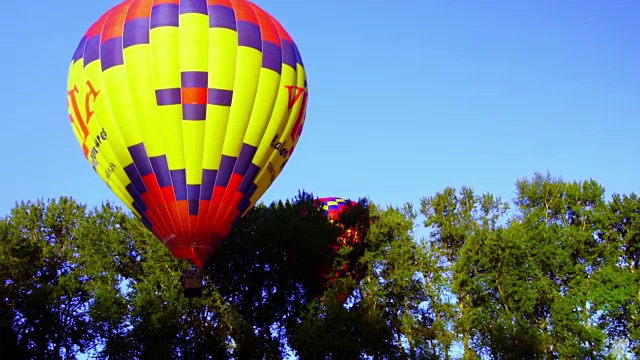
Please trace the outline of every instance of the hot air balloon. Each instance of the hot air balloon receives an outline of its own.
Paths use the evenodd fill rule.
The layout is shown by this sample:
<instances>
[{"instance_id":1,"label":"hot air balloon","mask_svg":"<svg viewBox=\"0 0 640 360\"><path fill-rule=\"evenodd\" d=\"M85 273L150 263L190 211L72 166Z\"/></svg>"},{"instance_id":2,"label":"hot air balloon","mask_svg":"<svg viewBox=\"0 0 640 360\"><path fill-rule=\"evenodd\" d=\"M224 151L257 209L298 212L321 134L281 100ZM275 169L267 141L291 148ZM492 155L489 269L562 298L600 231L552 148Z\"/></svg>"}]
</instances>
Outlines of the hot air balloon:
<instances>
[{"instance_id":1,"label":"hot air balloon","mask_svg":"<svg viewBox=\"0 0 640 360\"><path fill-rule=\"evenodd\" d=\"M325 215L330 222L342 228L344 231L330 247L329 257L320 270L319 279L322 284L323 289L327 288L338 278L351 277L357 282L363 279L365 274L365 270L357 265L357 261L364 251L364 244L362 244L362 236L368 229L369 221L367 212L364 219L359 219L352 225L346 225L344 222L345 213L352 211L359 204L353 201L336 197L326 197L317 199L316 204L324 209ZM333 269L335 256L342 247L358 248L359 251L355 253L356 256L343 262L341 267L337 269ZM350 294L339 293L337 294L339 302L344 303ZM318 293L317 298L323 295Z\"/></svg>"},{"instance_id":2,"label":"hot air balloon","mask_svg":"<svg viewBox=\"0 0 640 360\"><path fill-rule=\"evenodd\" d=\"M176 257L188 260L201 270L209 257L230 232L235 222L248 212L280 173L292 154L303 129L306 113L308 93L306 74L297 45L276 19L248 0L126 0L105 13L86 32L72 58L68 79L68 109L73 131L87 160L98 175L135 215Z\"/></svg>"}]
</instances>

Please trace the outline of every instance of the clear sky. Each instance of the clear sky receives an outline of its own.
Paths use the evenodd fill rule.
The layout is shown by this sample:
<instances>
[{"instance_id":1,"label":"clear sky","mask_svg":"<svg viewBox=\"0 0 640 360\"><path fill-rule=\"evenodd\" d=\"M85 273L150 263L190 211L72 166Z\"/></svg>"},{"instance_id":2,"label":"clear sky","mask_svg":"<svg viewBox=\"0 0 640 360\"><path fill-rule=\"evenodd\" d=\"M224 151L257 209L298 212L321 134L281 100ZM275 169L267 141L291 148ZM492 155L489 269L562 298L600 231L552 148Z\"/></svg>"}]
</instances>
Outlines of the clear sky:
<instances>
[{"instance_id":1,"label":"clear sky","mask_svg":"<svg viewBox=\"0 0 640 360\"><path fill-rule=\"evenodd\" d=\"M291 198L302 188L318 196L369 197L376 203L400 205L433 194L446 186L468 185L481 192L487 191L511 199L516 179L547 170L568 180L594 178L612 192L633 193L640 184L639 156L640 82L640 2L631 0L435 1L324 0L320 1L254 0L282 23L297 43L307 70L310 96L305 128L294 155L262 200ZM0 65L3 124L0 133L0 153L4 155L0 179L0 215L6 214L16 201L69 195L92 206L108 199L121 203L91 169L73 135L65 107L68 64L86 28L118 0L5 1L0 17L3 41Z\"/></svg>"}]
</instances>

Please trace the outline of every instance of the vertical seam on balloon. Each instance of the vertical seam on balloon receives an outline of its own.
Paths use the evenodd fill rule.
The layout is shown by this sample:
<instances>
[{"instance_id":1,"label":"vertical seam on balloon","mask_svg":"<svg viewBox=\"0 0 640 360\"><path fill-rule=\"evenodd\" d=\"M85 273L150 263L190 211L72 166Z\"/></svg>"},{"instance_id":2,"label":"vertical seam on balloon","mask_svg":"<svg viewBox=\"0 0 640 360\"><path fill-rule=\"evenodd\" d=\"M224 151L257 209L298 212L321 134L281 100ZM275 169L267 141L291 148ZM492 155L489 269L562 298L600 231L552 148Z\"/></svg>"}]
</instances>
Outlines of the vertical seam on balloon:
<instances>
[{"instance_id":1,"label":"vertical seam on balloon","mask_svg":"<svg viewBox=\"0 0 640 360\"><path fill-rule=\"evenodd\" d=\"M195 258L197 259L197 255L193 246L194 242L190 219L190 215L188 211L189 197L187 173L187 158L185 148L186 147L185 122L183 92L182 73L183 69L181 36L180 35L184 28L182 27L183 19L181 11L183 6L183 2L178 0L178 44L177 49L178 63L178 67L177 71L181 74L180 87L180 94L181 118L180 127L182 130L182 154L185 170L185 177L184 182L186 194L186 199L185 199L187 206L187 216L184 222L182 223L183 227L183 237L188 243L187 245L191 250Z\"/></svg>"},{"instance_id":2,"label":"vertical seam on balloon","mask_svg":"<svg viewBox=\"0 0 640 360\"><path fill-rule=\"evenodd\" d=\"M249 3L249 7L254 14L258 20L258 23L260 27L262 39L262 55L264 60L264 42L266 41L262 35L262 26L260 26L260 18L256 12L252 3ZM277 94L273 98L268 116L269 123L272 120L273 114L278 97ZM249 165L242 176L243 176L243 181L248 172L255 157L255 153L253 158L252 157ZM257 148L259 148L261 142L268 127L268 125L263 128L262 134L258 143ZM248 115L251 117L254 111L257 98L259 94L257 92L253 102L252 112ZM263 76L261 69L260 75L258 79L258 83L256 93L259 89ZM278 89L280 89L283 83L283 78L280 72L278 84ZM236 209L229 207L223 217L223 219ZM281 56L280 60L282 73L283 52L281 50ZM241 201L243 202L248 194L243 194L243 198ZM238 164L237 161L234 165L234 169L232 170L232 174ZM267 21L271 22L271 25L275 27L275 26L269 17ZM247 128L245 131L245 138L246 136L246 132L251 124L248 124ZM250 181L252 181L253 184L256 179L256 178ZM243 138L243 145L244 143L244 136ZM258 174L256 172L256 177ZM242 213L239 214L242 216ZM262 169L258 170L261 171Z\"/></svg>"},{"instance_id":3,"label":"vertical seam on balloon","mask_svg":"<svg viewBox=\"0 0 640 360\"><path fill-rule=\"evenodd\" d=\"M208 106L209 84L209 49L211 45L209 35L209 27L207 27L206 33L207 45L206 49L207 63L207 100L205 104L205 119L203 120L204 128L202 134L202 157L200 167L201 178L198 195L196 199L198 202L198 216L196 224L196 234L199 239L203 238L206 242L206 233L203 228L205 220L203 214L203 209L201 206L201 201L204 179L204 159L206 155L204 153L204 146L206 141L207 131ZM207 0L203 0L205 3L207 21L209 21L209 8Z\"/></svg>"},{"instance_id":4,"label":"vertical seam on balloon","mask_svg":"<svg viewBox=\"0 0 640 360\"><path fill-rule=\"evenodd\" d=\"M104 93L105 100L108 105L109 110L113 119L114 125L114 129L124 145L126 146L126 142L124 141L124 137L120 131L118 124L118 121L113 113L113 109L111 109L109 97L109 92L106 84L103 70L100 68L99 74L103 88L102 90ZM113 11L106 18L100 31L100 44L98 48L99 54L98 58L100 59L101 66L102 66L103 57L102 50L102 38L104 34L105 25L108 23L110 18L113 14ZM141 195L135 187L136 186L131 186L133 192L141 199ZM131 185L133 185L133 180L127 176L128 179ZM123 164L119 162L120 167L124 172L124 168ZM144 213L140 213L141 218L146 216ZM121 5L123 4L118 4L114 9ZM135 197L133 201L135 204ZM153 229L148 229L151 231Z\"/></svg>"},{"instance_id":5,"label":"vertical seam on balloon","mask_svg":"<svg viewBox=\"0 0 640 360\"><path fill-rule=\"evenodd\" d=\"M237 73L238 61L240 46L239 42L240 34L238 24L237 10L234 5L234 1L230 0L230 5L234 12L235 30L237 34L236 52L235 71L233 82L233 89L231 102L229 106L229 113L226 120L225 135L228 130L229 124L231 117L231 112L233 108L237 78ZM212 202L214 197L217 180L221 175L222 165L222 160L224 156L224 147L229 137L225 136L220 147L220 161L214 182L214 186L212 194ZM206 216L206 221L210 221L213 225L215 222L222 206L222 199L217 208L213 207L216 214L212 218L211 209L211 205ZM218 236L214 236L208 240L208 245L213 249L213 241ZM213 228L214 235L219 235L217 229ZM226 192L226 187L222 197L223 199Z\"/></svg>"},{"instance_id":6,"label":"vertical seam on balloon","mask_svg":"<svg viewBox=\"0 0 640 360\"><path fill-rule=\"evenodd\" d=\"M188 193L186 169L186 161L184 149L185 144L184 143L184 110L182 96L183 91L182 86L182 82L180 79L179 93L180 91L180 107L181 119L180 126L182 134L179 135L182 137L182 157L184 165L185 175L185 189L187 192L186 200L188 205ZM186 242L186 247L191 247L192 243L190 232L190 225L188 215L186 219L183 219L178 202L179 201L176 196L176 205L178 208L178 217L180 218L182 229L182 242ZM178 68L174 70L182 73L182 66L180 52L181 54L181 49L180 34L182 21L180 11L182 6L181 1L177 1L178 9L178 25L177 29L178 33L177 40L177 48L176 48L178 60ZM173 176L172 181L175 193L176 186L173 182ZM177 246L184 246L183 243ZM176 136L179 134L174 134L172 135ZM158 0L154 0L155 3ZM182 184L178 184L180 187Z\"/></svg>"},{"instance_id":7,"label":"vertical seam on balloon","mask_svg":"<svg viewBox=\"0 0 640 360\"><path fill-rule=\"evenodd\" d=\"M83 55L82 60L82 67L79 72L79 76L81 80L80 86L85 88L82 92L86 94L87 89L86 89L88 78L85 74L84 67L84 54L86 47L86 39L82 47L82 51ZM90 129L87 129L87 138L79 141L81 147L84 146L89 148L87 145L90 133ZM102 162L96 162L94 170L102 181L99 175L99 171L104 169L100 164ZM93 115L93 121L101 128L99 119L98 115L94 111ZM87 154L86 160L93 166L90 159L91 153L90 150ZM106 183L107 187L114 191L120 191L120 189L115 190L111 188L109 183L110 179L106 179ZM119 180L116 184L114 180L115 185L120 185L124 190L124 187ZM76 119L76 121L85 121L82 119ZM84 125L88 127L88 121ZM78 86L76 79L75 86ZM72 61L72 66L76 65ZM79 77L76 73L75 77ZM72 128L75 125L71 124ZM114 176L117 181L117 176Z\"/></svg>"},{"instance_id":8,"label":"vertical seam on balloon","mask_svg":"<svg viewBox=\"0 0 640 360\"><path fill-rule=\"evenodd\" d=\"M88 127L88 122L85 121L84 125L87 127L87 131L86 138L79 141L81 147L84 146L88 149L86 159L94 169L99 177L99 170L102 170L101 162L97 162L97 164L93 164L90 159L91 155L91 149L88 145L91 131ZM85 98L86 96L87 76L85 76L84 67L84 54L86 47L86 40L82 47L83 57L82 62L83 60L83 67L79 73L81 80L80 86L84 88L83 93L85 93ZM94 123L97 123L99 128L101 128L98 116L94 111L93 118ZM106 184L111 190L108 178ZM77 119L76 121L80 122L86 119ZM75 81L75 86L78 87L77 81ZM71 127L75 126L72 122ZM69 98L69 94L67 94L67 98ZM75 65L72 61L72 66ZM76 77L79 75L75 75ZM87 116L85 113L85 117Z\"/></svg>"},{"instance_id":9,"label":"vertical seam on balloon","mask_svg":"<svg viewBox=\"0 0 640 360\"><path fill-rule=\"evenodd\" d=\"M147 29L149 40L149 53L148 63L150 70L151 89L155 90L155 72L153 66L153 50L151 42L151 17L155 0L150 0L151 2L148 15L149 20ZM165 197L165 195L160 187L160 182L154 169L152 168L153 171L156 176L156 180L167 211L172 227L169 232L168 236L174 235L175 236L178 231L178 227L176 226L176 222L180 223L180 219L174 219L169 208L170 205ZM159 131L158 134L161 139L162 147L164 152L165 160L166 162L166 140L163 131ZM164 239L160 239L171 251L176 245L172 238L165 242ZM157 100L153 107L154 111L154 115L157 114ZM171 182L171 186L173 189L173 182L169 172L169 181ZM177 205L174 203L175 208L177 214ZM147 1L145 0L133 0L136 1ZM153 117L157 119L159 117L155 116Z\"/></svg>"},{"instance_id":10,"label":"vertical seam on balloon","mask_svg":"<svg viewBox=\"0 0 640 360\"><path fill-rule=\"evenodd\" d=\"M157 0L148 0L151 1L151 5L149 9L149 23L148 27L149 39L149 45L150 49L149 54L149 65L151 68L152 87L155 91L156 89L155 73L153 63L153 50L151 32L151 25L153 10ZM171 210L169 214L172 220L172 223L174 227L174 235L177 235L178 230L182 230L183 228L182 222L179 215L179 209L176 201L172 204L175 208L176 219L173 218ZM175 188L171 174L171 171L168 167L168 156L166 144L166 138L163 131L159 131L163 136L163 140L165 161L167 161L168 179L171 184L172 192ZM154 108L157 113L158 108L157 100ZM172 240L175 248L178 244ZM172 206L167 204L167 210L169 210L168 206ZM164 193L163 196L164 199Z\"/></svg>"},{"instance_id":11,"label":"vertical seam on balloon","mask_svg":"<svg viewBox=\"0 0 640 360\"><path fill-rule=\"evenodd\" d=\"M224 219L229 211L233 211L230 205L225 211L222 205L219 207L215 217L213 218L213 222L215 223ZM239 158L246 135L248 129L250 124L248 123L241 140L240 150L235 160L233 168L231 170L230 178L231 178L238 163ZM261 36L261 54L264 58L264 45L262 41L262 32L263 30L260 25L259 20L252 7L247 3L244 5L252 11L258 23L257 25ZM248 116L247 122L249 122L254 109L257 95L257 92L262 74L258 75L258 83L256 86L256 93L253 98L252 109ZM236 61L235 80L238 78L238 73L242 71L242 69L238 70L238 61ZM229 183L228 183L222 195L223 200L227 195ZM236 17L236 28L238 32L238 39L240 35L237 15ZM240 48L239 42L236 52L236 59L239 58ZM231 106L233 109L233 101ZM220 225L224 227L224 224ZM238 0L243 1L245 0Z\"/></svg>"},{"instance_id":12,"label":"vertical seam on balloon","mask_svg":"<svg viewBox=\"0 0 640 360\"><path fill-rule=\"evenodd\" d=\"M292 120L292 109L290 109L282 119L286 119L282 128L283 132L278 141L283 141L289 134L286 133L287 126ZM255 179L255 183L259 183L262 178L267 175L267 169L265 168L260 170ZM275 159L279 154L275 151L267 156L266 164L272 163L274 158ZM294 70L295 75L294 79L294 83L297 87L298 79L301 75L297 68L297 59ZM262 195L272 185L271 183L263 188ZM277 169L278 173L277 173L276 177L280 175L281 171L280 169ZM289 154L289 158L286 159L283 164L289 161L291 154ZM281 35L280 37L281 45L284 40ZM270 21L274 22L276 21L272 16ZM291 43L295 47L295 43L292 38ZM284 47L283 49L283 62L284 60ZM244 212L246 213L251 206ZM305 73L305 79L306 77L306 71ZM255 196L255 192L252 196ZM258 199L261 195L256 198ZM301 106L301 111L303 110ZM259 190L257 188L256 192ZM284 63L283 66L284 69Z\"/></svg>"},{"instance_id":13,"label":"vertical seam on balloon","mask_svg":"<svg viewBox=\"0 0 640 360\"><path fill-rule=\"evenodd\" d=\"M108 17L110 17L113 12L119 5L115 5L109 12L109 15L105 20L99 33L100 39L100 44L101 42L102 35L106 22L107 24ZM105 84L104 79L102 76L102 68L100 71L101 81L104 93L105 100L108 105L109 103L109 98L107 93ZM95 117L95 121L98 123L100 128L104 127L100 125L99 116L95 111L93 115ZM102 48L101 43L98 48L99 53L98 57L102 63ZM115 159L122 170L124 171L122 165L112 149L111 150L114 154ZM120 200L128 207L134 208L133 204L129 204L125 203L125 198ZM85 72L84 67L83 69L83 83L86 83L87 76L84 76ZM127 191L125 185L120 181L121 185L125 192ZM139 197L140 195L134 187L135 192ZM145 216L141 212L140 217ZM117 175L114 174L117 180ZM109 186L108 182L106 186ZM135 197L133 200L135 203ZM133 211L131 212L135 215ZM108 146L111 148L111 145Z\"/></svg>"},{"instance_id":14,"label":"vertical seam on balloon","mask_svg":"<svg viewBox=\"0 0 640 360\"><path fill-rule=\"evenodd\" d=\"M218 169L208 169L216 172L214 177L210 180L212 181L211 196L205 210L200 214L200 218L198 224L198 229L200 229L200 223L204 224L204 230L206 235L210 235L210 237L206 239L208 244L209 248L213 250L211 246L212 240L217 234L212 226L214 221L209 221L211 210L214 206L213 203L217 179L220 174L221 157L224 146L224 136L219 144L215 145L215 152L219 149L220 155L220 159L218 159ZM208 129L211 121L215 123L222 120L218 115L217 118L212 118L211 112L207 112L207 117L205 125L205 134L204 132L205 141L203 145L206 148L209 143L207 140L212 135L206 130ZM209 47L207 50L207 55L209 55L210 47L214 45L210 38L211 30L210 26L207 32ZM229 9L233 12L234 20L236 23L236 30L237 28L237 20L235 10L232 5ZM229 115L228 113L224 127L224 132L226 133L229 119ZM207 13L210 22L213 14L209 12L209 6L207 6ZM206 156L203 156L203 180L204 178L204 173ZM219 128L215 129L209 129L210 131L219 132L223 132L223 130ZM212 69L209 65L207 67L208 77L210 76ZM207 107L216 105L210 104L207 100ZM235 83L231 85L231 90L235 88ZM216 65L221 66L221 64L213 64ZM201 185L201 194L203 189ZM211 62L209 58L207 62Z\"/></svg>"},{"instance_id":15,"label":"vertical seam on balloon","mask_svg":"<svg viewBox=\"0 0 640 360\"><path fill-rule=\"evenodd\" d=\"M82 60L80 71L74 71L71 67L70 72L76 79L73 81L75 86L79 86L77 80L81 80L81 86L86 87L86 83L88 78L85 74L84 67L84 61L85 63L84 55L86 47L86 39L88 38L85 33L84 39L85 39L78 51L82 53L81 61ZM122 190L126 190L122 183L117 176L118 175L113 174L113 178L107 178L105 174L105 182L108 188L112 190L119 199L124 202ZM98 115L94 113L94 122L98 124L98 128L103 128L101 127ZM86 146L86 139L79 140L80 146ZM106 175L106 169L97 162L96 167L101 170L105 170ZM108 151L114 152L109 144L107 152ZM90 162L88 152L86 160ZM105 161L108 160L103 154L102 157ZM77 65L72 61L72 67ZM130 205L125 203L125 206L129 208ZM114 189L109 183L111 182L114 186ZM76 119L76 121L80 121L83 119ZM89 126L86 122L84 126ZM117 162L117 158L112 160ZM86 94L86 88L83 90ZM95 173L99 173L97 169Z\"/></svg>"},{"instance_id":16,"label":"vertical seam on balloon","mask_svg":"<svg viewBox=\"0 0 640 360\"><path fill-rule=\"evenodd\" d=\"M104 91L104 95L106 103L110 104L107 88L105 82L104 75L102 69L100 69L99 74L101 79L102 87L102 91ZM112 10L105 20L99 33L94 36L100 36L100 43L102 38L105 26L108 20L112 16L113 12ZM98 47L98 59L102 64L102 48L101 43ZM115 126L117 134L113 134L120 137L123 143L125 143L122 134L117 130L119 130L117 126ZM139 198L141 195L134 186L132 186L132 192L136 194ZM140 220L146 215L144 213L140 213ZM121 168L124 172L123 164L118 161ZM133 207L133 203L132 205L127 204L125 205ZM96 122L97 120L97 116L94 112L94 116L96 116ZM83 76L85 71L86 67L83 70ZM112 111L109 106L109 111L112 112ZM135 204L135 198L131 200L133 200ZM117 6L112 9L113 11ZM132 185L131 179L129 180ZM111 115L113 116L113 112ZM117 125L117 121L115 121ZM125 190L126 192L126 185Z\"/></svg>"},{"instance_id":17,"label":"vertical seam on balloon","mask_svg":"<svg viewBox=\"0 0 640 360\"><path fill-rule=\"evenodd\" d=\"M291 120L292 109L288 109L287 113L283 117L282 129L282 133L279 139L280 142L284 142L289 135L286 131L288 125ZM274 151L267 158L266 164L273 163L273 160L278 157L278 152ZM294 70L295 75L293 79L293 84L297 85L300 74L297 68L297 62L296 62ZM256 180L262 179L263 176L267 176L265 171L261 171L261 173L256 176ZM263 193L272 185L272 183L265 187ZM283 164L286 164L291 156L289 153L289 158L286 159ZM278 173L277 172L276 178L281 173L280 169L277 169ZM280 35L281 46L284 39ZM277 21L273 18L269 19L273 22ZM293 39L290 43L295 46ZM284 46L283 48L283 62L284 60ZM291 99L287 99L288 102ZM283 67L284 69L284 62Z\"/></svg>"},{"instance_id":18,"label":"vertical seam on balloon","mask_svg":"<svg viewBox=\"0 0 640 360\"><path fill-rule=\"evenodd\" d=\"M172 171L170 167L168 167L169 171L169 177L171 181L173 191L176 198L175 204L176 208L176 214L180 223L182 234L181 238L177 239L176 247L184 246L180 242L186 242L190 244L190 240L186 234L188 234L189 225L187 218L186 225L184 220L181 215L180 207L178 203L177 195L175 193L177 187L173 180ZM178 34L177 48L174 50L178 52L178 67L177 71L180 71L179 55L180 47L179 35ZM178 33L180 28L180 2L178 2ZM157 5L161 5L165 3L156 4L159 0L153 0L152 9ZM182 97L182 89L180 86L178 89L180 93L180 100ZM169 163L169 154L166 150L167 163ZM184 150L183 148L182 155L183 161L184 163ZM150 35L151 33L151 19L150 21ZM185 165L185 178L186 176L186 163ZM181 118L183 113L181 107ZM180 101L180 106L182 106L182 101ZM169 70L174 72L174 69ZM171 134L175 136L177 134ZM186 178L185 180L185 186L186 184ZM182 128L182 122L181 125Z\"/></svg>"},{"instance_id":19,"label":"vertical seam on balloon","mask_svg":"<svg viewBox=\"0 0 640 360\"><path fill-rule=\"evenodd\" d=\"M209 20L209 8L206 0L202 0L204 4L205 12L206 10L207 26L205 31L206 47L204 45L206 61L206 85L207 100L204 105L205 113L204 119L202 120L203 126L203 130L200 136L202 137L201 141L202 147L200 151L202 154L199 169L201 179L200 181L198 194L195 200L198 204L198 210L195 233L199 240L205 237L201 233L201 229L202 217L200 213L201 210L200 205L200 201L204 178L204 159L205 155L203 150L206 139L206 126L208 106L209 82L209 49L210 45L209 32L209 28L208 24ZM211 252L212 249L207 246Z\"/></svg>"},{"instance_id":20,"label":"vertical seam on balloon","mask_svg":"<svg viewBox=\"0 0 640 360\"><path fill-rule=\"evenodd\" d=\"M172 219L161 190L160 194L162 197L162 202L158 203L157 199L150 194L149 194L153 204L157 210L157 219L162 222L167 233L164 235L168 237L172 233L172 229L175 233L175 226ZM122 24L123 30L122 32L123 36L122 48L121 50L123 54L123 69L124 77L126 80L126 84L129 89L129 93L131 94L131 90L126 65L126 60L124 54L124 39L126 19L134 4L138 1L143 1L141 0L130 0L130 3L124 20ZM145 140L144 133L140 127L139 121L134 122L139 131L143 146L147 155L147 160L155 177L155 172L153 168L149 154L145 145ZM138 120L136 110L135 112L136 105L132 99L131 101L131 105L134 111L132 117L134 117ZM163 207L167 214L171 223L167 224L163 213L160 208ZM161 238L160 240L164 245L169 241ZM151 7L149 13L149 23L150 25L151 11ZM155 180L160 189L157 176ZM151 49L149 43L149 54L151 54ZM151 76L153 76L153 71L151 70ZM151 191L148 187L147 191ZM155 112L155 106L154 108L154 114Z\"/></svg>"},{"instance_id":21,"label":"vertical seam on balloon","mask_svg":"<svg viewBox=\"0 0 640 360\"><path fill-rule=\"evenodd\" d=\"M157 223L151 224L158 228L156 228L156 232L161 229L168 233L168 229L166 224L160 213L158 205L152 195L150 190L144 182L143 183L150 199L150 204L145 204L147 207L147 211L154 215L154 218ZM124 50L124 41L123 41L120 49L118 49L122 54L122 58L123 62L120 66L122 67L123 76L125 80L124 88L125 85L130 95L131 91L125 63ZM144 138L140 129L138 118L135 112L135 106L132 99L130 97L129 99L131 107L134 111L129 115L136 120L132 122L131 126L135 126L142 140L143 148L144 146ZM143 180L139 169L131 152L132 162L141 180ZM127 13L131 8L131 1L121 3L120 6L127 6ZM121 23L123 39L124 40L124 34L125 17ZM126 142L123 141L127 151L130 152ZM118 123L123 120L114 118L117 124ZM102 70L101 74L104 82L104 73ZM151 165L149 160L147 154L147 161L149 161L149 165ZM163 234L166 236L169 234Z\"/></svg>"}]
</instances>

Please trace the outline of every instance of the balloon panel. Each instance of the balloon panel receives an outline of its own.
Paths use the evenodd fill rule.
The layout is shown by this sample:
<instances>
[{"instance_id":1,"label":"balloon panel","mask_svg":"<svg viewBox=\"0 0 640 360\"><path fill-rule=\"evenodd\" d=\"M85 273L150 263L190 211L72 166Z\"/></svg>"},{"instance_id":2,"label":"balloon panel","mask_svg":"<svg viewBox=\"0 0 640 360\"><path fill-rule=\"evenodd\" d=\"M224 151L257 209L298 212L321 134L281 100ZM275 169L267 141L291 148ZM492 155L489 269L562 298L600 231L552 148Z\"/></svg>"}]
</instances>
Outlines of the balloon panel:
<instances>
[{"instance_id":1,"label":"balloon panel","mask_svg":"<svg viewBox=\"0 0 640 360\"><path fill-rule=\"evenodd\" d=\"M251 2L244 0L128 0L107 11L84 35L72 59L68 80L68 108L73 130L86 158L99 176L129 208L176 256L194 261L200 267L231 230L233 224L252 207L280 173L293 152L303 128L306 112L308 90L305 70L298 50L291 37L273 17Z\"/></svg>"}]
</instances>

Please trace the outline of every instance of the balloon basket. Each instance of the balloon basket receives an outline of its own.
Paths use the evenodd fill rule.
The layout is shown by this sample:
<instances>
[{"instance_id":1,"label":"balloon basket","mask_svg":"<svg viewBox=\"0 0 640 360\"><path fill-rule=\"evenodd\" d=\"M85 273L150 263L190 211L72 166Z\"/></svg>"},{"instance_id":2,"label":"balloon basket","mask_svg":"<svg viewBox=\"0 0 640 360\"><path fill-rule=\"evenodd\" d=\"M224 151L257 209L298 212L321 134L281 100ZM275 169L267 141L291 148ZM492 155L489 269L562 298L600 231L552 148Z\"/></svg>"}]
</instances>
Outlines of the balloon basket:
<instances>
[{"instance_id":1,"label":"balloon basket","mask_svg":"<svg viewBox=\"0 0 640 360\"><path fill-rule=\"evenodd\" d=\"M183 277L183 282L184 296L187 298L197 298L203 296L203 276L200 270L194 267L193 269L184 270Z\"/></svg>"}]
</instances>

